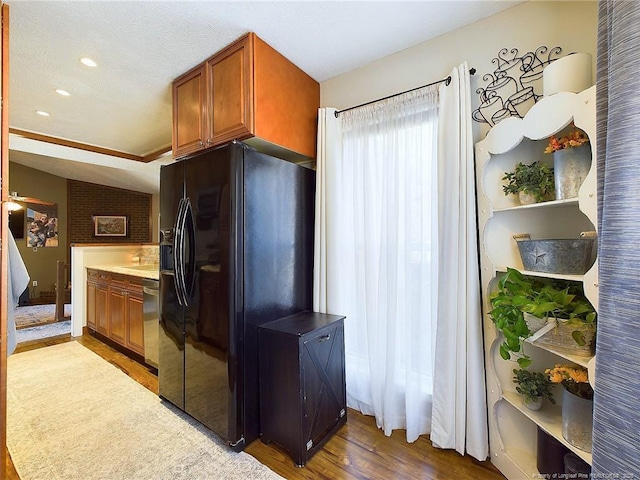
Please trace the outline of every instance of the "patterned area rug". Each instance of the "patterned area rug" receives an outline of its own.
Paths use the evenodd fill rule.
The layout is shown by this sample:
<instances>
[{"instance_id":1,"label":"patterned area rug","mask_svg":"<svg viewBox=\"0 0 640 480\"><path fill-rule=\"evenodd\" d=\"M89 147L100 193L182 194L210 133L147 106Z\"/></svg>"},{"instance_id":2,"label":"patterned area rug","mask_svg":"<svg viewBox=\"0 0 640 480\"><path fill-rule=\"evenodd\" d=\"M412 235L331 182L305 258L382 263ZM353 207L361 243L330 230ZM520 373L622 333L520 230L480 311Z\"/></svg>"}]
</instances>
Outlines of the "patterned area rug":
<instances>
[{"instance_id":1,"label":"patterned area rug","mask_svg":"<svg viewBox=\"0 0 640 480\"><path fill-rule=\"evenodd\" d=\"M50 324L55 322L55 304L48 304L46 305L38 305L17 307L14 314L16 329L20 329L34 327L40 325ZM70 319L71 315L71 304L64 304L64 315L66 319Z\"/></svg>"},{"instance_id":2,"label":"patterned area rug","mask_svg":"<svg viewBox=\"0 0 640 480\"><path fill-rule=\"evenodd\" d=\"M165 402L112 365L75 341L11 355L8 360L7 378L7 445L20 478L32 480L103 480L125 479L148 480L236 480L240 479L263 480L282 480L279 476L245 452L234 453L221 439L185 414Z\"/></svg>"},{"instance_id":3,"label":"patterned area rug","mask_svg":"<svg viewBox=\"0 0 640 480\"><path fill-rule=\"evenodd\" d=\"M16 339L18 344L29 341L38 340L60 335L70 335L71 331L71 320L66 320L28 328L23 328L16 331Z\"/></svg>"}]
</instances>

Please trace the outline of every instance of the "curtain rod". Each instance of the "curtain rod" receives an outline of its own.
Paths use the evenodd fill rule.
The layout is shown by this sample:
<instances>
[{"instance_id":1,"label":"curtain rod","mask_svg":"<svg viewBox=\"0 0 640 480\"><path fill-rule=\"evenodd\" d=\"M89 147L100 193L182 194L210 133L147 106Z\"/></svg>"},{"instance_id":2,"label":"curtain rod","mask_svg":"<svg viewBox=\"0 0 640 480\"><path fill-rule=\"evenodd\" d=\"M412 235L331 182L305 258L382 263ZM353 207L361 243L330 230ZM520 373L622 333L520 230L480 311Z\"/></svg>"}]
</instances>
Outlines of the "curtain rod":
<instances>
[{"instance_id":1,"label":"curtain rod","mask_svg":"<svg viewBox=\"0 0 640 480\"><path fill-rule=\"evenodd\" d=\"M364 103L341 110L334 112L335 117L338 118L339 114L348 111L368 105L391 98L408 93L423 88L445 82L445 85L449 85L451 81L451 76L446 77L446 78L424 85L417 87L398 93ZM474 75L476 73L476 69L472 67L469 71L470 75Z\"/></svg>"}]
</instances>

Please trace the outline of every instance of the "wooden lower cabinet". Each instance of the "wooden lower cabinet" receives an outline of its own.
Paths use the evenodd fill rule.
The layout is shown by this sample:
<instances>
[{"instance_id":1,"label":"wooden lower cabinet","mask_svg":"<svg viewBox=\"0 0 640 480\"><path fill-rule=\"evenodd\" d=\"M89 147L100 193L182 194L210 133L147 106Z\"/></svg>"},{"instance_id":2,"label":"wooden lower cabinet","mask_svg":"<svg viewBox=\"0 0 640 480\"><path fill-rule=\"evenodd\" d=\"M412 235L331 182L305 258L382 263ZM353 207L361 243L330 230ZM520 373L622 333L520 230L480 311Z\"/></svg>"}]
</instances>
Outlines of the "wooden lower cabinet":
<instances>
[{"instance_id":1,"label":"wooden lower cabinet","mask_svg":"<svg viewBox=\"0 0 640 480\"><path fill-rule=\"evenodd\" d=\"M140 355L144 355L142 279L137 277L133 277L88 269L87 292L87 327L126 348Z\"/></svg>"},{"instance_id":2,"label":"wooden lower cabinet","mask_svg":"<svg viewBox=\"0 0 640 480\"><path fill-rule=\"evenodd\" d=\"M143 329L144 325L143 310L143 302L142 293L138 294L129 291L126 301L127 303L127 314L128 324L126 342L126 347L141 355L144 355L144 333Z\"/></svg>"},{"instance_id":3,"label":"wooden lower cabinet","mask_svg":"<svg viewBox=\"0 0 640 480\"><path fill-rule=\"evenodd\" d=\"M109 335L108 314L108 285L102 284L98 284L96 288L95 319L96 317L96 331L101 334L107 336Z\"/></svg>"},{"instance_id":4,"label":"wooden lower cabinet","mask_svg":"<svg viewBox=\"0 0 640 480\"><path fill-rule=\"evenodd\" d=\"M120 288L109 286L108 309L109 338L115 341L121 345L126 347L126 298L126 292Z\"/></svg>"},{"instance_id":5,"label":"wooden lower cabinet","mask_svg":"<svg viewBox=\"0 0 640 480\"><path fill-rule=\"evenodd\" d=\"M96 315L96 301L97 279L97 272L92 276L92 271L88 271L87 290L87 327L95 332L97 330Z\"/></svg>"}]
</instances>

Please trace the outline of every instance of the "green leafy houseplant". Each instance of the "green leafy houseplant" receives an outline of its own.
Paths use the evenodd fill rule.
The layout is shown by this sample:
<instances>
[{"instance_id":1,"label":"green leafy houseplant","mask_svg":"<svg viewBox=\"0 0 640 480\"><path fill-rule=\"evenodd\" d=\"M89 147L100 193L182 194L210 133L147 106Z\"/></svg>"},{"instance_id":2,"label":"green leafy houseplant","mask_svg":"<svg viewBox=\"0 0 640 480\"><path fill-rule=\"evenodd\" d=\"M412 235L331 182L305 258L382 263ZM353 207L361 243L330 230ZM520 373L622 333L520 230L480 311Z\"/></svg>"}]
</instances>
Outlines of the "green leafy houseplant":
<instances>
[{"instance_id":1,"label":"green leafy houseplant","mask_svg":"<svg viewBox=\"0 0 640 480\"><path fill-rule=\"evenodd\" d=\"M531 335L523 314L528 313L539 318L551 317L565 321L570 325L595 325L596 313L589 301L585 298L579 285L570 282L541 278L526 278L517 269L507 268L506 274L499 280L497 290L490 295L490 302L492 309L489 314L497 329L503 333L504 340L500 347L500 354L503 359L509 360L513 354L521 368L525 368L532 362L523 350L522 341ZM571 334L578 345L585 345L584 332L575 329Z\"/></svg>"},{"instance_id":2,"label":"green leafy houseplant","mask_svg":"<svg viewBox=\"0 0 640 480\"><path fill-rule=\"evenodd\" d=\"M556 404L551 388L555 387L555 384L550 380L549 376L542 372L534 372L523 369L513 369L514 376L513 381L516 385L516 391L524 396L525 401L534 401L539 398L547 398L552 404Z\"/></svg>"},{"instance_id":3,"label":"green leafy houseplant","mask_svg":"<svg viewBox=\"0 0 640 480\"><path fill-rule=\"evenodd\" d=\"M502 180L509 182L503 186L504 195L515 194L522 192L532 195L538 203L549 198L554 192L555 184L553 172L553 168L549 167L540 161L536 161L529 165L519 162L516 166L514 172L506 172Z\"/></svg>"}]
</instances>

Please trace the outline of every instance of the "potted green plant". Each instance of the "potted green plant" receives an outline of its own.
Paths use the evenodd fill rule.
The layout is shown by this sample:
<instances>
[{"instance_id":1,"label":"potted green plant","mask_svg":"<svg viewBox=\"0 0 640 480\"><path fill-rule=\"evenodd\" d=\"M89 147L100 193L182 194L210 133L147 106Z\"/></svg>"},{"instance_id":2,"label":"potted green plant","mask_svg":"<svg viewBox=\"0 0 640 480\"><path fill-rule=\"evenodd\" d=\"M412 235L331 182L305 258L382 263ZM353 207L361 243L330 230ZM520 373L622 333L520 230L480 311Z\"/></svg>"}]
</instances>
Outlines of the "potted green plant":
<instances>
[{"instance_id":1,"label":"potted green plant","mask_svg":"<svg viewBox=\"0 0 640 480\"><path fill-rule=\"evenodd\" d=\"M514 194L518 195L521 203L526 204L540 202L550 199L554 194L554 176L553 169L540 161L536 161L529 165L519 162L516 166L514 172L505 172L505 176L501 179L508 181L503 186L504 195Z\"/></svg>"},{"instance_id":2,"label":"potted green plant","mask_svg":"<svg viewBox=\"0 0 640 480\"><path fill-rule=\"evenodd\" d=\"M507 361L514 355L521 368L525 368L532 362L523 350L523 341L533 333L525 318L525 313L539 319L551 318L557 323L572 329L571 334L572 340L578 345L588 344L585 334L590 328L595 332L596 313L589 301L585 298L579 285L569 282L551 279L525 277L517 269L507 268L507 271L498 282L498 288L489 296L492 309L489 314L496 327L504 335L504 340L500 347L500 356Z\"/></svg>"},{"instance_id":3,"label":"potted green plant","mask_svg":"<svg viewBox=\"0 0 640 480\"><path fill-rule=\"evenodd\" d=\"M534 372L524 369L513 369L514 376L513 381L516 385L516 391L523 396L525 406L532 410L538 410L541 408L543 399L547 398L552 404L556 404L551 388L556 386L550 379L549 376L542 372Z\"/></svg>"}]
</instances>

